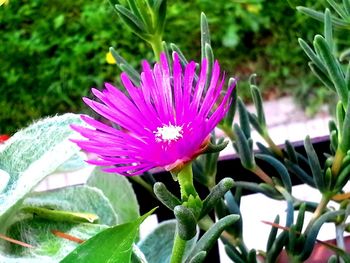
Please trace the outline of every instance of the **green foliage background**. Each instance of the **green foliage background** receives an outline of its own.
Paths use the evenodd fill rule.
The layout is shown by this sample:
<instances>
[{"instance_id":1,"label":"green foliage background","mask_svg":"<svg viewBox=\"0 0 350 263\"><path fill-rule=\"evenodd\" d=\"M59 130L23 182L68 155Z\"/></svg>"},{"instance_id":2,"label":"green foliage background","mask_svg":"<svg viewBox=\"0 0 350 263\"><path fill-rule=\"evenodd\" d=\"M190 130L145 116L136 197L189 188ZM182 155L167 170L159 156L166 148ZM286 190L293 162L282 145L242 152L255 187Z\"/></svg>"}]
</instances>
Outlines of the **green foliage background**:
<instances>
[{"instance_id":1,"label":"green foliage background","mask_svg":"<svg viewBox=\"0 0 350 263\"><path fill-rule=\"evenodd\" d=\"M127 30L120 20L108 1L86 0L67 1L51 0L10 0L9 5L0 7L0 133L11 133L42 116L66 112L85 112L86 108L81 101L81 96L89 96L90 87L102 87L103 82L116 82L120 72L117 67L106 63L105 56L110 46L115 47L126 60L138 68L141 59L153 60L151 48ZM179 0L169 0L167 20L164 37L164 41L176 43L188 58L198 60L200 56L200 34L199 23L201 11L205 12L209 21L215 55L220 61L224 70L243 81L252 73L256 72L259 76L263 88L270 91L278 87L277 93L281 93L280 88L297 87L301 78L307 79L306 59L297 43L297 37L302 36L310 41L313 32L320 32L322 25L300 14L285 1L251 0L215 0L197 0L193 1ZM321 1L304 0L302 5L315 6L315 1L322 10ZM244 96L247 87L241 83L238 91Z\"/></svg>"}]
</instances>

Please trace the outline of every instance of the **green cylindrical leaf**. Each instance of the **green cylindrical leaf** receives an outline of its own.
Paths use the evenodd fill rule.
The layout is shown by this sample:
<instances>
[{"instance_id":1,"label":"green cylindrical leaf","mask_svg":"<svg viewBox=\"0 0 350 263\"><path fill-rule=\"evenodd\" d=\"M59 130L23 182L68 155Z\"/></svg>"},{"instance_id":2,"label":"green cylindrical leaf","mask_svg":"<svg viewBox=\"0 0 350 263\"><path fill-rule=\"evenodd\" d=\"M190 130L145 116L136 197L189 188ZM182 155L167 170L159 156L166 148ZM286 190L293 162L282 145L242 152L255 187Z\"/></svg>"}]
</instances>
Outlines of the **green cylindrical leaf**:
<instances>
[{"instance_id":1,"label":"green cylindrical leaf","mask_svg":"<svg viewBox=\"0 0 350 263\"><path fill-rule=\"evenodd\" d=\"M256 143L256 144L260 152L264 154L274 156L274 154L271 150L261 143L259 142Z\"/></svg>"},{"instance_id":2,"label":"green cylindrical leaf","mask_svg":"<svg viewBox=\"0 0 350 263\"><path fill-rule=\"evenodd\" d=\"M201 16L201 20L200 24L201 32L201 55L202 59L206 57L206 52L205 48L208 43L209 47L211 43L210 39L210 35L208 23L206 16L202 11Z\"/></svg>"},{"instance_id":3,"label":"green cylindrical leaf","mask_svg":"<svg viewBox=\"0 0 350 263\"><path fill-rule=\"evenodd\" d=\"M169 191L163 183L159 182L158 182L154 184L154 192L158 199L160 201L167 207L171 210L174 210L175 207L181 204L180 200Z\"/></svg>"},{"instance_id":4,"label":"green cylindrical leaf","mask_svg":"<svg viewBox=\"0 0 350 263\"><path fill-rule=\"evenodd\" d=\"M291 196L289 195L287 198L284 194L284 196L287 201L287 209L286 222L286 226L289 227L293 224L294 220L294 211L293 200Z\"/></svg>"},{"instance_id":5,"label":"green cylindrical leaf","mask_svg":"<svg viewBox=\"0 0 350 263\"><path fill-rule=\"evenodd\" d=\"M326 87L335 92L336 92L336 90L333 83L326 74L328 74L323 72L316 66L316 64L312 62L309 62L308 64L311 70L314 74Z\"/></svg>"},{"instance_id":6,"label":"green cylindrical leaf","mask_svg":"<svg viewBox=\"0 0 350 263\"><path fill-rule=\"evenodd\" d=\"M297 236L298 234L296 230L294 225L290 226L288 234L288 243L286 248L288 252L294 253L293 254L297 252L295 247L297 242L298 237Z\"/></svg>"},{"instance_id":7,"label":"green cylindrical leaf","mask_svg":"<svg viewBox=\"0 0 350 263\"><path fill-rule=\"evenodd\" d=\"M324 31L325 39L328 44L329 47L332 52L333 50L333 36L332 27L331 14L329 9L327 7L325 11L324 22Z\"/></svg>"},{"instance_id":8,"label":"green cylindrical leaf","mask_svg":"<svg viewBox=\"0 0 350 263\"><path fill-rule=\"evenodd\" d=\"M208 252L211 248L217 241L221 234L225 229L227 227L231 225L236 222L239 218L239 216L237 215L228 215L215 223L201 238L197 243L196 245L187 258L185 262L190 262L187 260L192 258L201 251L205 251Z\"/></svg>"},{"instance_id":9,"label":"green cylindrical leaf","mask_svg":"<svg viewBox=\"0 0 350 263\"><path fill-rule=\"evenodd\" d=\"M286 190L290 193L291 193L292 187L291 179L287 169L286 168L280 161L273 157L268 155L262 154L257 154L256 157L257 158L265 161L270 164L275 168L277 172L281 177L283 184Z\"/></svg>"},{"instance_id":10,"label":"green cylindrical leaf","mask_svg":"<svg viewBox=\"0 0 350 263\"><path fill-rule=\"evenodd\" d=\"M207 255L207 252L205 251L201 251L195 255L189 262L190 263L200 263L204 262L205 259Z\"/></svg>"},{"instance_id":11,"label":"green cylindrical leaf","mask_svg":"<svg viewBox=\"0 0 350 263\"><path fill-rule=\"evenodd\" d=\"M347 155L343 158L342 164L342 168L343 168L350 164L350 156L348 151Z\"/></svg>"},{"instance_id":12,"label":"green cylindrical leaf","mask_svg":"<svg viewBox=\"0 0 350 263\"><path fill-rule=\"evenodd\" d=\"M297 154L293 146L290 141L286 140L285 142L286 150L288 155L288 159L293 163L298 164Z\"/></svg>"},{"instance_id":13,"label":"green cylindrical leaf","mask_svg":"<svg viewBox=\"0 0 350 263\"><path fill-rule=\"evenodd\" d=\"M157 19L156 30L155 34L157 34L162 35L164 30L166 18L167 8L167 0L157 0L159 1L154 1L158 4L153 7L154 9L154 13L157 14Z\"/></svg>"},{"instance_id":14,"label":"green cylindrical leaf","mask_svg":"<svg viewBox=\"0 0 350 263\"><path fill-rule=\"evenodd\" d=\"M306 235L306 238L304 246L302 251L298 257L299 261L305 261L311 254L313 250L316 239L319 231L321 227L325 222L330 220L343 213L342 211L332 211L324 214L319 217L314 223L311 227Z\"/></svg>"},{"instance_id":15,"label":"green cylindrical leaf","mask_svg":"<svg viewBox=\"0 0 350 263\"><path fill-rule=\"evenodd\" d=\"M304 203L302 203L299 208L299 210L297 218L295 225L295 229L297 232L301 232L303 227L304 222L304 218L306 209L306 204Z\"/></svg>"},{"instance_id":16,"label":"green cylindrical leaf","mask_svg":"<svg viewBox=\"0 0 350 263\"><path fill-rule=\"evenodd\" d=\"M127 2L132 13L134 15L141 20L142 18L142 17L135 2L135 0L127 0Z\"/></svg>"},{"instance_id":17,"label":"green cylindrical leaf","mask_svg":"<svg viewBox=\"0 0 350 263\"><path fill-rule=\"evenodd\" d=\"M214 54L210 44L206 43L204 48L205 50L205 58L207 59L208 65L206 76L206 90L209 87L211 79L212 73L212 69L214 65Z\"/></svg>"},{"instance_id":18,"label":"green cylindrical leaf","mask_svg":"<svg viewBox=\"0 0 350 263\"><path fill-rule=\"evenodd\" d=\"M243 222L241 213L239 205L239 201L240 200L236 201L231 192L232 191L228 191L225 195L226 207L230 213L231 214L235 214L240 216L239 220L232 225L231 227L234 232L235 236L240 237L242 237L243 226ZM241 192L239 189L238 192Z\"/></svg>"},{"instance_id":19,"label":"green cylindrical leaf","mask_svg":"<svg viewBox=\"0 0 350 263\"><path fill-rule=\"evenodd\" d=\"M326 68L323 63L320 59L312 49L303 39L299 38L299 40L298 38L299 44L306 54L310 59L313 64L314 65L324 74L328 73L327 72Z\"/></svg>"},{"instance_id":20,"label":"green cylindrical leaf","mask_svg":"<svg viewBox=\"0 0 350 263\"><path fill-rule=\"evenodd\" d=\"M249 139L250 137L250 128L248 114L247 110L241 98L239 96L237 101L238 105L238 109L240 124L240 126L246 138Z\"/></svg>"},{"instance_id":21,"label":"green cylindrical leaf","mask_svg":"<svg viewBox=\"0 0 350 263\"><path fill-rule=\"evenodd\" d=\"M319 51L321 60L323 61L327 70L328 74L334 85L341 100L346 108L348 101L348 92L345 81L345 77L343 72L339 63L332 53L331 49L325 39L321 35L316 35L314 39L314 44L315 48Z\"/></svg>"},{"instance_id":22,"label":"green cylindrical leaf","mask_svg":"<svg viewBox=\"0 0 350 263\"><path fill-rule=\"evenodd\" d=\"M342 189L349 180L350 178L350 165L349 165L344 168L343 168L337 177L336 182L334 188L334 189L338 191Z\"/></svg>"},{"instance_id":23,"label":"green cylindrical leaf","mask_svg":"<svg viewBox=\"0 0 350 263\"><path fill-rule=\"evenodd\" d=\"M242 165L247 169L250 170L254 168L255 167L255 163L254 156L247 139L240 127L236 124L234 124L234 131L236 135L236 140L235 144L238 150L238 152L240 156Z\"/></svg>"},{"instance_id":24,"label":"green cylindrical leaf","mask_svg":"<svg viewBox=\"0 0 350 263\"><path fill-rule=\"evenodd\" d=\"M232 129L232 125L236 111L237 101L237 90L238 89L234 88L231 94L231 104L229 109L226 115L223 120L224 126L231 130ZM230 78L228 83L228 87L230 87L233 85L237 82L236 79L232 78Z\"/></svg>"},{"instance_id":25,"label":"green cylindrical leaf","mask_svg":"<svg viewBox=\"0 0 350 263\"><path fill-rule=\"evenodd\" d=\"M337 132L338 132L338 129L336 124L334 120L330 120L328 124L329 131L332 132L333 130Z\"/></svg>"},{"instance_id":26,"label":"green cylindrical leaf","mask_svg":"<svg viewBox=\"0 0 350 263\"><path fill-rule=\"evenodd\" d=\"M327 1L337 13L338 15L346 21L348 18L348 16L344 8L340 6L333 0L327 0Z\"/></svg>"},{"instance_id":27,"label":"green cylindrical leaf","mask_svg":"<svg viewBox=\"0 0 350 263\"><path fill-rule=\"evenodd\" d=\"M271 247L267 252L266 258L266 262L276 262L277 260L277 258L280 254L283 248L286 244L288 241L288 231L283 231L275 240Z\"/></svg>"},{"instance_id":28,"label":"green cylindrical leaf","mask_svg":"<svg viewBox=\"0 0 350 263\"><path fill-rule=\"evenodd\" d=\"M350 60L350 48L347 49L341 52L339 56L339 60L342 62L345 62L346 60Z\"/></svg>"},{"instance_id":29,"label":"green cylindrical leaf","mask_svg":"<svg viewBox=\"0 0 350 263\"><path fill-rule=\"evenodd\" d=\"M333 184L333 180L334 176L333 178L331 167L328 167L325 172L325 181L326 189L331 190Z\"/></svg>"},{"instance_id":30,"label":"green cylindrical leaf","mask_svg":"<svg viewBox=\"0 0 350 263\"><path fill-rule=\"evenodd\" d=\"M261 93L257 86L253 85L251 85L250 88L251 88L251 92L254 104L256 109L259 122L260 125L264 127L266 126L266 122L265 117L263 106L263 102L262 98Z\"/></svg>"},{"instance_id":31,"label":"green cylindrical leaf","mask_svg":"<svg viewBox=\"0 0 350 263\"><path fill-rule=\"evenodd\" d=\"M345 11L349 17L350 15L350 0L343 0L343 6L345 7Z\"/></svg>"},{"instance_id":32,"label":"green cylindrical leaf","mask_svg":"<svg viewBox=\"0 0 350 263\"><path fill-rule=\"evenodd\" d=\"M120 17L127 26L135 33L141 37L146 31L145 26L141 20L136 16L132 13L128 9L121 5L117 4L116 6L115 4L115 8L118 13Z\"/></svg>"},{"instance_id":33,"label":"green cylindrical leaf","mask_svg":"<svg viewBox=\"0 0 350 263\"><path fill-rule=\"evenodd\" d=\"M227 144L228 146L228 141L222 141L217 144L214 144L210 142L208 143L207 147L203 153L217 153L221 151L226 148Z\"/></svg>"},{"instance_id":34,"label":"green cylindrical leaf","mask_svg":"<svg viewBox=\"0 0 350 263\"><path fill-rule=\"evenodd\" d=\"M343 132L341 132L342 134L339 147L341 148L343 152L347 152L350 148L350 96L347 105L348 105L346 111L344 119L344 124L343 122L342 128L338 128Z\"/></svg>"},{"instance_id":35,"label":"green cylindrical leaf","mask_svg":"<svg viewBox=\"0 0 350 263\"><path fill-rule=\"evenodd\" d=\"M249 182L236 181L235 184L236 187L240 187L257 193L262 193L265 195L274 199L279 200L283 199L283 198L280 193L279 193L270 185L262 183L258 184Z\"/></svg>"},{"instance_id":36,"label":"green cylindrical leaf","mask_svg":"<svg viewBox=\"0 0 350 263\"><path fill-rule=\"evenodd\" d=\"M194 215L190 209L184 206L180 205L174 208L174 214L177 220L177 231L180 238L184 240L189 240L193 238L195 236L197 231L196 226L196 220Z\"/></svg>"},{"instance_id":37,"label":"green cylindrical leaf","mask_svg":"<svg viewBox=\"0 0 350 263\"><path fill-rule=\"evenodd\" d=\"M347 88L350 92L350 60L349 63L347 67L346 74L346 78L345 76Z\"/></svg>"},{"instance_id":38,"label":"green cylindrical leaf","mask_svg":"<svg viewBox=\"0 0 350 263\"><path fill-rule=\"evenodd\" d=\"M268 239L266 249L266 251L270 251L272 246L274 243L275 242L278 230L278 228L273 226L272 226ZM275 219L273 223L277 225L279 224L280 220L280 218L278 214L275 218Z\"/></svg>"},{"instance_id":39,"label":"green cylindrical leaf","mask_svg":"<svg viewBox=\"0 0 350 263\"><path fill-rule=\"evenodd\" d=\"M324 175L318 159L318 157L313 147L309 136L307 136L304 142L304 146L308 157L309 163L310 168L312 173L315 184L320 191L322 192L326 189L324 179Z\"/></svg>"},{"instance_id":40,"label":"green cylindrical leaf","mask_svg":"<svg viewBox=\"0 0 350 263\"><path fill-rule=\"evenodd\" d=\"M227 245L225 245L225 250L227 254L233 262L238 263L246 263L246 261L242 259L240 253L235 247Z\"/></svg>"},{"instance_id":41,"label":"green cylindrical leaf","mask_svg":"<svg viewBox=\"0 0 350 263\"><path fill-rule=\"evenodd\" d=\"M119 54L113 47L110 47L109 50L111 53L120 69L128 74L129 78L131 79L134 84L138 86L140 83L140 74L122 57Z\"/></svg>"},{"instance_id":42,"label":"green cylindrical leaf","mask_svg":"<svg viewBox=\"0 0 350 263\"><path fill-rule=\"evenodd\" d=\"M205 198L203 202L203 206L200 214L199 219L203 217L209 213L214 207L220 199L224 197L225 193L234 186L234 182L233 179L229 178L224 178L210 191L209 195Z\"/></svg>"},{"instance_id":43,"label":"green cylindrical leaf","mask_svg":"<svg viewBox=\"0 0 350 263\"><path fill-rule=\"evenodd\" d=\"M146 28L146 32L151 34L156 32L153 30L155 29L155 25L153 24L152 15L155 16L157 16L157 14L154 14L154 9L153 11L152 7L148 1L131 0L127 0L130 1L135 2L136 5L143 22Z\"/></svg>"},{"instance_id":44,"label":"green cylindrical leaf","mask_svg":"<svg viewBox=\"0 0 350 263\"><path fill-rule=\"evenodd\" d=\"M343 104L341 101L338 101L336 108L336 119L338 124L338 128L341 132L343 128L344 119L345 117L345 113L344 109ZM338 139L341 140L341 137Z\"/></svg>"},{"instance_id":45,"label":"green cylindrical leaf","mask_svg":"<svg viewBox=\"0 0 350 263\"><path fill-rule=\"evenodd\" d=\"M257 250L253 249L249 251L247 259L248 263L255 263L257 262L257 258L256 251Z\"/></svg>"},{"instance_id":46,"label":"green cylindrical leaf","mask_svg":"<svg viewBox=\"0 0 350 263\"><path fill-rule=\"evenodd\" d=\"M262 126L260 124L258 118L255 114L251 113L248 112L249 121L250 123L259 134L263 136L264 134L264 130Z\"/></svg>"},{"instance_id":47,"label":"green cylindrical leaf","mask_svg":"<svg viewBox=\"0 0 350 263\"><path fill-rule=\"evenodd\" d=\"M188 63L188 62L184 55L180 49L176 44L172 43L170 43L170 47L172 50L172 51L177 53L179 57L180 61L182 65L182 66L186 66Z\"/></svg>"},{"instance_id":48,"label":"green cylindrical leaf","mask_svg":"<svg viewBox=\"0 0 350 263\"><path fill-rule=\"evenodd\" d=\"M286 160L286 163L289 169L303 182L313 187L315 187L315 183L312 177L308 174L298 165L294 164L288 160Z\"/></svg>"},{"instance_id":49,"label":"green cylindrical leaf","mask_svg":"<svg viewBox=\"0 0 350 263\"><path fill-rule=\"evenodd\" d=\"M338 147L338 134L334 131L330 133L330 149L332 154L334 155Z\"/></svg>"},{"instance_id":50,"label":"green cylindrical leaf","mask_svg":"<svg viewBox=\"0 0 350 263\"><path fill-rule=\"evenodd\" d=\"M324 13L322 12L316 11L312 9L301 6L299 6L298 5L297 10L319 21L323 22L324 20ZM339 28L347 28L349 27L349 23L345 21L333 16L332 18L332 22L333 26L335 26Z\"/></svg>"},{"instance_id":51,"label":"green cylindrical leaf","mask_svg":"<svg viewBox=\"0 0 350 263\"><path fill-rule=\"evenodd\" d=\"M239 186L238 188L237 186L235 195L234 197L231 191L228 191L225 195L225 200L227 204L227 207L230 213L233 214L239 214L240 216L240 199L242 194L242 190Z\"/></svg>"}]
</instances>

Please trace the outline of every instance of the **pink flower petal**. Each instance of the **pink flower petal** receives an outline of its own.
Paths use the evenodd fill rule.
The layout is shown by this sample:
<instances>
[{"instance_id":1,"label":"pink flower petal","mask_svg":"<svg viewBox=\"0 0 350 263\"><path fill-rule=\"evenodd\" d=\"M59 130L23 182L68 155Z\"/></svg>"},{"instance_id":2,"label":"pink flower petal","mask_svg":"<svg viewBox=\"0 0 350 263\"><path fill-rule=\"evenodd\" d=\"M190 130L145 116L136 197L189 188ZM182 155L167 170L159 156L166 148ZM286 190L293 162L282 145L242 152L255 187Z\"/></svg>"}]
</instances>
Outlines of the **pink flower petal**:
<instances>
[{"instance_id":1,"label":"pink flower petal","mask_svg":"<svg viewBox=\"0 0 350 263\"><path fill-rule=\"evenodd\" d=\"M118 125L122 129L117 129L83 114L81 118L91 127L84 127L72 125L73 129L82 135L87 140L72 140L80 147L89 152L97 154L98 159L87 161L92 164L106 166L105 171L119 173L126 176L137 175L154 168L159 167L169 168L181 163L189 161L197 155L210 133L225 115L231 102L231 95L235 84L230 86L223 97L219 96L225 81L224 73L221 78L219 62L215 61L210 78L207 78L208 62L203 59L199 77L196 76L196 63L192 61L182 68L178 55L174 52L172 68L169 66L165 54L160 55L160 63L155 64L153 69L145 60L142 64L141 82L140 87L135 87L126 74L121 73L121 81L127 92L124 93L106 82L104 90L92 89L93 94L101 101L99 102L84 97L84 102L96 112L108 120Z\"/></svg>"}]
</instances>

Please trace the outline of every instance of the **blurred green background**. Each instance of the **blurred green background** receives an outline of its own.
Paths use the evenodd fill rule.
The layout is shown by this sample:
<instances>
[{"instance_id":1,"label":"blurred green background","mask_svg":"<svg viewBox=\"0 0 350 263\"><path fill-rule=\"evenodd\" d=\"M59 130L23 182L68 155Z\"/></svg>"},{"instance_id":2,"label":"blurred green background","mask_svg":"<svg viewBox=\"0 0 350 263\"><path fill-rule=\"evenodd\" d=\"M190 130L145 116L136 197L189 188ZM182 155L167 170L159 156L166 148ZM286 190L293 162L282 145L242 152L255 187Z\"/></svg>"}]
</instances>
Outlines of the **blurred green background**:
<instances>
[{"instance_id":1,"label":"blurred green background","mask_svg":"<svg viewBox=\"0 0 350 263\"><path fill-rule=\"evenodd\" d=\"M106 54L111 45L130 63L138 68L141 59L153 59L153 53L150 47L126 29L108 1L88 0L65 1L53 0L10 0L8 4L0 8L0 133L13 133L20 128L43 116L66 112L83 112L87 110L81 101L81 96L89 96L90 87L102 87L104 81L116 83L120 72L117 66L106 63ZM300 14L285 1L255 0L238 1L220 0L197 0L193 1L179 0L168 0L168 9L164 40L178 45L188 59L200 60L200 33L199 24L201 11L205 12L208 17L215 57L220 61L224 70L240 79L239 92L245 99L249 99L246 81L251 73L257 73L260 86L266 99L270 99L286 94L293 94L302 105L307 106L311 114L328 96L306 66L306 58L297 44L297 38L302 37L310 42L315 32L322 32L322 24ZM303 5L323 10L322 1L300 1Z\"/></svg>"}]
</instances>

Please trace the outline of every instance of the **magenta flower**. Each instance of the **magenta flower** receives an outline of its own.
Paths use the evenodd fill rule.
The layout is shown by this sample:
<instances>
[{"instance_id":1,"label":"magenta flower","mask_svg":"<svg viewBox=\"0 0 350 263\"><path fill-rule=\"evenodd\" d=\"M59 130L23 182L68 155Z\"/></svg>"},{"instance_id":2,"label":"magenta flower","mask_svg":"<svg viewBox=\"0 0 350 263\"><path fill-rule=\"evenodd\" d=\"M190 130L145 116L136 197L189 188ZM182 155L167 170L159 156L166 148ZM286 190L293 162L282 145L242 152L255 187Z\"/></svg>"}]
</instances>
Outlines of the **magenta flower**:
<instances>
[{"instance_id":1,"label":"magenta flower","mask_svg":"<svg viewBox=\"0 0 350 263\"><path fill-rule=\"evenodd\" d=\"M210 81L207 86L208 65L206 58L202 62L198 80L195 79L196 64L192 61L182 68L177 54L175 53L171 72L165 54L161 54L160 62L155 64L153 70L145 60L142 65L141 82L140 87L135 87L125 72L121 74L121 80L128 94L126 94L106 82L103 92L92 88L92 92L101 102L83 98L84 102L100 115L118 125L122 129L117 129L86 116L80 116L91 128L73 126L71 127L88 140L74 140L85 151L97 154L99 159L87 161L94 165L108 166L105 171L119 173L125 175L137 175L156 167L161 167L170 170L180 167L193 159L206 149L209 141L210 133L225 115L231 102L230 98L234 85L230 86L224 96L220 95L224 82L224 76L220 76L220 64L215 60Z\"/></svg>"}]
</instances>

